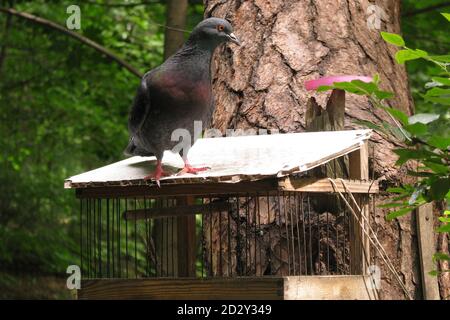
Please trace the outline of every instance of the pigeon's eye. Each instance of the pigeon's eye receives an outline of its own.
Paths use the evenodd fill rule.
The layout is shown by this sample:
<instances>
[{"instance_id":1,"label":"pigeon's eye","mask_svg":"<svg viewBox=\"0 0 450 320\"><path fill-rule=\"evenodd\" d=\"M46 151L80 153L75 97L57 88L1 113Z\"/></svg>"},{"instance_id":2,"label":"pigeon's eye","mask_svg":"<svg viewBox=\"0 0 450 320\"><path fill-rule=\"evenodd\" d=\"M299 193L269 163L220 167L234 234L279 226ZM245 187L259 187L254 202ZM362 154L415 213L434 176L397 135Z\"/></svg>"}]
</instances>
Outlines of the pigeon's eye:
<instances>
[{"instance_id":1,"label":"pigeon's eye","mask_svg":"<svg viewBox=\"0 0 450 320\"><path fill-rule=\"evenodd\" d=\"M222 25L218 25L217 28L218 31L220 32L224 31L224 26Z\"/></svg>"}]
</instances>

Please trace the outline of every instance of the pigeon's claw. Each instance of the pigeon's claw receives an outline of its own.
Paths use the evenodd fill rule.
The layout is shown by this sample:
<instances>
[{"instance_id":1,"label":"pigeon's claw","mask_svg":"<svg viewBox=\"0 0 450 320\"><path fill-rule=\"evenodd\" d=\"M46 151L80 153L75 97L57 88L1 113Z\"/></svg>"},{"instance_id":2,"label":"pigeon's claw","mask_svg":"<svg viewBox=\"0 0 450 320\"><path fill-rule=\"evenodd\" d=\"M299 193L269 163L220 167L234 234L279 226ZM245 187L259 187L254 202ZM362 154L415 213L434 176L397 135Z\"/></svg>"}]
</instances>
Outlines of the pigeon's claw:
<instances>
[{"instance_id":1,"label":"pigeon's claw","mask_svg":"<svg viewBox=\"0 0 450 320\"><path fill-rule=\"evenodd\" d=\"M184 168L177 173L177 175L181 175L187 173L196 174L199 172L205 171L211 168L209 167L193 167L189 164L185 164Z\"/></svg>"},{"instance_id":2,"label":"pigeon's claw","mask_svg":"<svg viewBox=\"0 0 450 320\"><path fill-rule=\"evenodd\" d=\"M144 179L145 181L154 179L159 188L160 186L160 178L169 175L165 173L160 162L158 162L156 167L154 171L150 174L144 177Z\"/></svg>"}]
</instances>

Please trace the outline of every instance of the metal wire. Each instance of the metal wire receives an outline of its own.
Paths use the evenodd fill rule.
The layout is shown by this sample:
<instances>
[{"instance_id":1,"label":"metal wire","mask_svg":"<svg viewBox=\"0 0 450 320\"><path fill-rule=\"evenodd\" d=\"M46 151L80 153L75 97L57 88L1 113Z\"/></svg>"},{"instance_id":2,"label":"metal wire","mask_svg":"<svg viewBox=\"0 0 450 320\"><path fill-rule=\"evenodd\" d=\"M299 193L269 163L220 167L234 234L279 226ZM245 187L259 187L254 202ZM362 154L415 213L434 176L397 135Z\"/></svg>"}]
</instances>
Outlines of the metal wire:
<instances>
[{"instance_id":1,"label":"metal wire","mask_svg":"<svg viewBox=\"0 0 450 320\"><path fill-rule=\"evenodd\" d=\"M208 196L200 199L205 206L205 212L201 212L201 220L198 224L196 233L200 238L196 241L197 273L199 277L216 277L282 275L339 274L348 273L351 257L347 248L349 242L347 229L350 225L347 214L337 213L335 218L329 213L320 213L315 211L315 198L306 193L282 192L271 194L264 192L215 198ZM177 276L180 272L177 258L178 246L181 240L175 238L179 222L175 216L151 216L150 212L156 212L160 209L175 208L182 203L172 199L156 199L146 196L142 198L131 198L81 199L80 204L80 264L87 277L123 277L128 278ZM129 230L129 219L135 226ZM226 204L226 209L219 209L221 204ZM266 200L267 212L263 209ZM135 243L130 248L130 240Z\"/></svg>"}]
</instances>

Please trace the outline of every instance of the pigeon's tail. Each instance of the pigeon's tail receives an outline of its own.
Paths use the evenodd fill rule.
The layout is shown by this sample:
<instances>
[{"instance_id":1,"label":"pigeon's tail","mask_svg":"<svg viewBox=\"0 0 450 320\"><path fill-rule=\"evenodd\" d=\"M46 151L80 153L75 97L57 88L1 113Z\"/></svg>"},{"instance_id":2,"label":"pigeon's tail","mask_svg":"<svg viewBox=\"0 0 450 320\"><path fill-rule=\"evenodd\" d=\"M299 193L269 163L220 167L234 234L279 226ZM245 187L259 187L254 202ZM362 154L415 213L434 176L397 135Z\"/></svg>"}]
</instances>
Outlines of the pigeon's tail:
<instances>
[{"instance_id":1,"label":"pigeon's tail","mask_svg":"<svg viewBox=\"0 0 450 320\"><path fill-rule=\"evenodd\" d=\"M153 156L154 154L153 152L149 152L141 148L139 148L134 142L132 137L124 151L124 155L129 156Z\"/></svg>"},{"instance_id":2,"label":"pigeon's tail","mask_svg":"<svg viewBox=\"0 0 450 320\"><path fill-rule=\"evenodd\" d=\"M137 148L132 139L131 138L127 146L124 151L124 155L129 156L134 156Z\"/></svg>"}]
</instances>

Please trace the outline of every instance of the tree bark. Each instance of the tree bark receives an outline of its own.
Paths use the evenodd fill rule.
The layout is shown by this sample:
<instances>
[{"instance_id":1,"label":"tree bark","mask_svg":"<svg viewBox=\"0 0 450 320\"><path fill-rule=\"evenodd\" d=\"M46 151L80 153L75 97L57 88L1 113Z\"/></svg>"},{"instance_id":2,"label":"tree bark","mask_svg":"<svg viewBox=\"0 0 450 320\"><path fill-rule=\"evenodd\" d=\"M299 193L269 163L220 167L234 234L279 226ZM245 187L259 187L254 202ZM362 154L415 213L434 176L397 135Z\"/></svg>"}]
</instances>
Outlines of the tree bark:
<instances>
[{"instance_id":1,"label":"tree bark","mask_svg":"<svg viewBox=\"0 0 450 320\"><path fill-rule=\"evenodd\" d=\"M395 63L393 58L396 48L382 41L379 31L400 33L400 2L383 0L376 3L387 14L381 22L381 30L368 29L366 9L373 4L369 1L329 0L298 1L294 0L259 0L239 1L205 0L205 17L214 16L230 19L238 37L243 43L241 47L227 45L218 50L214 56L213 79L216 107L213 125L224 133L226 129L246 129L253 128L276 129L282 132L300 132L306 130L305 117L307 102L312 97L320 106L325 107L331 93L306 92L304 81L328 75L380 75L383 89L395 92L396 98L391 101L392 105L408 114L413 110L405 68ZM380 240L394 263L411 295L420 298L421 294L415 223L412 215L388 222L384 218L386 212L378 209L372 218ZM391 151L394 146L375 133L371 140L370 179L387 179L391 184L404 180L404 173L395 167L396 156ZM362 119L374 122L390 121L383 111L374 109L364 97L348 94L346 100L344 129L355 129L354 120ZM376 260L382 271L382 287L380 297L386 299L401 299L405 296L393 276L380 260ZM377 203L386 201L387 197L379 196Z\"/></svg>"}]
</instances>

